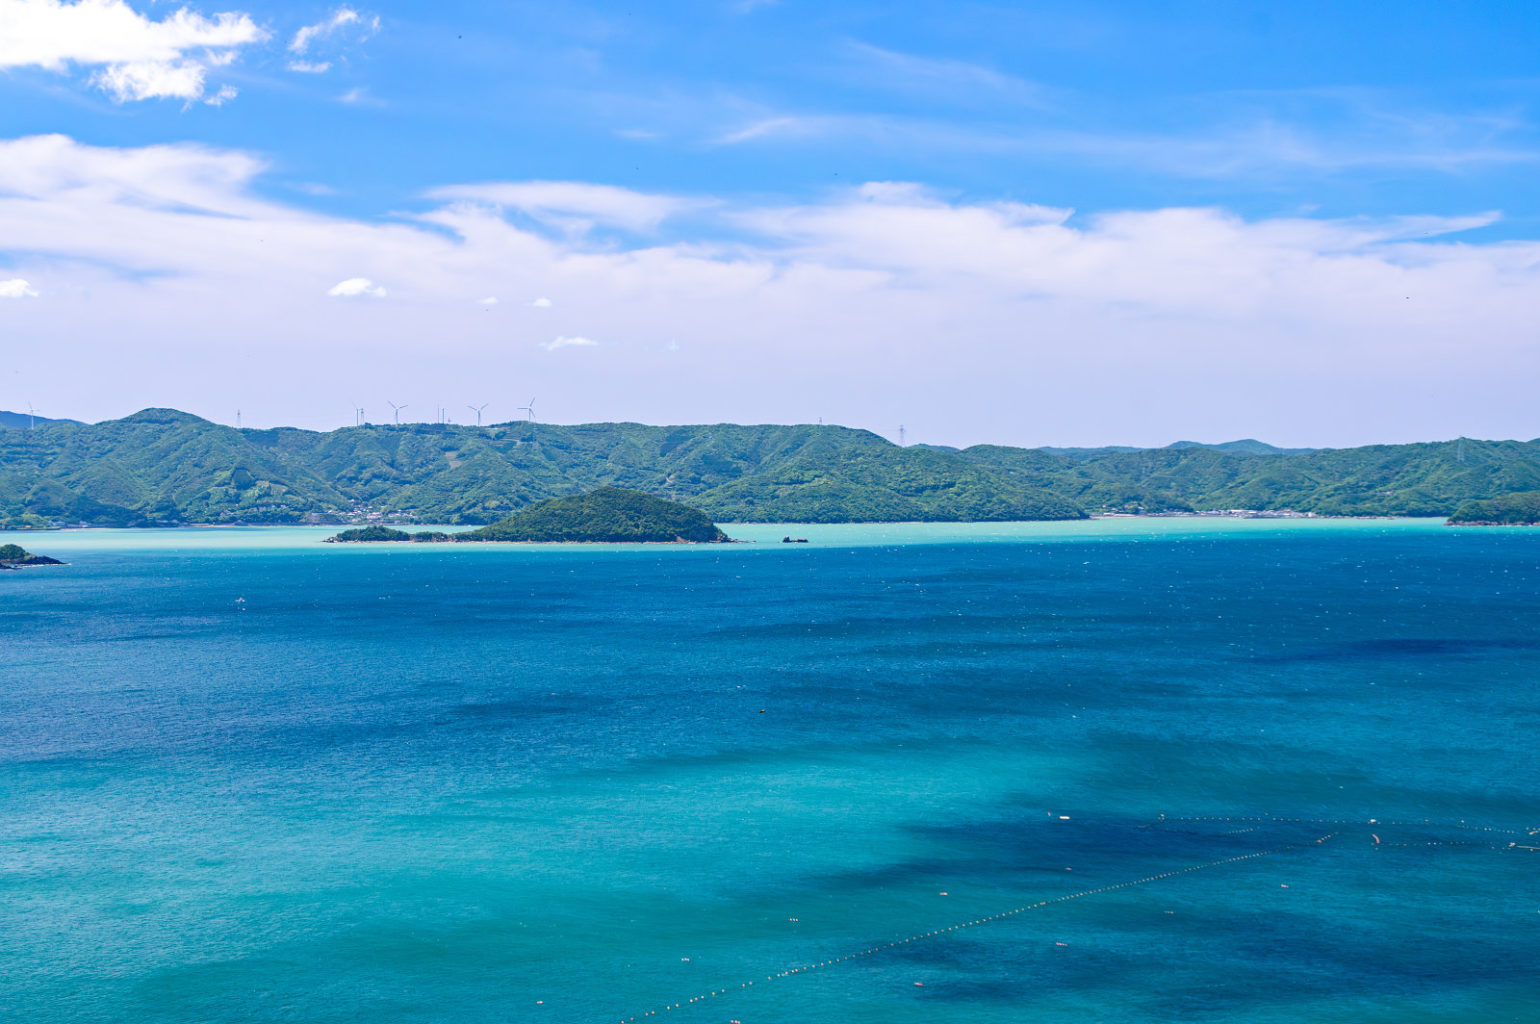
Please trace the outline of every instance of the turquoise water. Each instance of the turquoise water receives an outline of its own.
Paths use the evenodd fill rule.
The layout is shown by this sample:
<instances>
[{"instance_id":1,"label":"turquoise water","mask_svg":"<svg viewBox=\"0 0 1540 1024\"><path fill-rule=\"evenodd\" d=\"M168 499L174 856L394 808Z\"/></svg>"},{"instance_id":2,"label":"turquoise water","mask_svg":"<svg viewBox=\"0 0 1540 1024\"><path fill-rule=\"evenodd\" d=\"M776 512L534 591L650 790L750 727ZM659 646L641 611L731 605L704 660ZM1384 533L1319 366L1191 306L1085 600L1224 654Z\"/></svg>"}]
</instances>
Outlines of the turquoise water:
<instances>
[{"instance_id":1,"label":"turquoise water","mask_svg":"<svg viewBox=\"0 0 1540 1024\"><path fill-rule=\"evenodd\" d=\"M1540 1000L1540 853L1540 800L1540 530L1452 530L1430 522L1115 520L1089 523L728 528L756 544L702 547L322 546L326 528L0 535L72 564L0 575L0 1019L34 1021L586 1021L775 1022L1534 1021ZM1047 900L1202 865L1201 870L1036 907Z\"/></svg>"}]
</instances>

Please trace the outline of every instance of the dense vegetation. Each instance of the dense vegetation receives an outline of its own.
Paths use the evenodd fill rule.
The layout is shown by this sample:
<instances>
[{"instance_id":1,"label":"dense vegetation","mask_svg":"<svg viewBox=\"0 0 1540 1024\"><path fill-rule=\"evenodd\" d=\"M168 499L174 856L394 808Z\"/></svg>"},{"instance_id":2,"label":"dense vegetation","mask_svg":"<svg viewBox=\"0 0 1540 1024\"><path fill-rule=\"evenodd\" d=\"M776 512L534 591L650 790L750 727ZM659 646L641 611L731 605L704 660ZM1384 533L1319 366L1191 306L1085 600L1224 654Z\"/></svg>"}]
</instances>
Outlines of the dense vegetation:
<instances>
[{"instance_id":1,"label":"dense vegetation","mask_svg":"<svg viewBox=\"0 0 1540 1024\"><path fill-rule=\"evenodd\" d=\"M0 569L7 569L19 566L34 565L51 565L62 564L59 560L46 556L36 555L15 544L0 545Z\"/></svg>"},{"instance_id":2,"label":"dense vegetation","mask_svg":"<svg viewBox=\"0 0 1540 1024\"><path fill-rule=\"evenodd\" d=\"M369 542L438 542L450 539L450 535L442 532L424 531L413 533L379 525L371 525L364 527L345 530L325 540L329 542L346 543Z\"/></svg>"},{"instance_id":3,"label":"dense vegetation","mask_svg":"<svg viewBox=\"0 0 1540 1024\"><path fill-rule=\"evenodd\" d=\"M463 542L508 541L545 542L720 542L729 540L706 514L695 508L628 489L604 487L587 494L547 500L490 525L454 535L453 540Z\"/></svg>"},{"instance_id":4,"label":"dense vegetation","mask_svg":"<svg viewBox=\"0 0 1540 1024\"><path fill-rule=\"evenodd\" d=\"M1450 518L1449 522L1454 525L1540 525L1540 490L1506 495L1497 498L1463 503Z\"/></svg>"},{"instance_id":5,"label":"dense vegetation","mask_svg":"<svg viewBox=\"0 0 1540 1024\"><path fill-rule=\"evenodd\" d=\"M1027 449L982 445L960 450L927 446L897 447L871 432L840 427L711 425L660 427L621 423L560 426L519 422L481 428L433 424L355 427L323 433L293 429L237 430L172 410L151 410L93 425L40 420L35 430L0 429L0 527L21 528L78 523L143 526L194 523L356 522L375 512L394 522L489 524L537 502L613 486L689 503L717 521L950 521L1081 518L1089 512L1285 509L1336 515L1450 515L1464 503L1540 489L1540 441L1458 441L1331 450L1282 450L1251 440L1211 446L1184 442L1162 449Z\"/></svg>"},{"instance_id":6,"label":"dense vegetation","mask_svg":"<svg viewBox=\"0 0 1540 1024\"><path fill-rule=\"evenodd\" d=\"M413 536L406 531L378 525L371 525L366 527L345 530L328 539L329 542L349 543L362 542L410 542Z\"/></svg>"}]
</instances>

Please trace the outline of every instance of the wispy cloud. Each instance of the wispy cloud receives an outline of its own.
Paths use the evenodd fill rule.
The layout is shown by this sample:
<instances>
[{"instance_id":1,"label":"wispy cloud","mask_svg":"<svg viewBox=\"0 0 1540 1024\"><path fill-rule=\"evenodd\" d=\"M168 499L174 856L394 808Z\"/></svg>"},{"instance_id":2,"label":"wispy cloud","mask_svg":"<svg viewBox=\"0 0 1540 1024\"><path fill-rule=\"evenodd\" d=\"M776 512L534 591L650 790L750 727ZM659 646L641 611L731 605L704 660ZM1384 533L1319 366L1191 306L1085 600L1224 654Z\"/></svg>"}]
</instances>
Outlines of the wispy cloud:
<instances>
[{"instance_id":1,"label":"wispy cloud","mask_svg":"<svg viewBox=\"0 0 1540 1024\"><path fill-rule=\"evenodd\" d=\"M366 89L362 87L353 87L337 96L337 101L346 105L365 107L382 107L386 106L384 101L374 96Z\"/></svg>"},{"instance_id":2,"label":"wispy cloud","mask_svg":"<svg viewBox=\"0 0 1540 1024\"><path fill-rule=\"evenodd\" d=\"M1044 86L981 64L958 59L930 57L890 50L861 42L847 43L846 51L860 78L861 84L906 93L917 93L972 104L1007 104L1040 108L1049 108L1048 91Z\"/></svg>"},{"instance_id":3,"label":"wispy cloud","mask_svg":"<svg viewBox=\"0 0 1540 1024\"><path fill-rule=\"evenodd\" d=\"M549 351L572 347L593 347L598 345L597 341L581 336L558 336L550 341L542 343L541 347Z\"/></svg>"},{"instance_id":4,"label":"wispy cloud","mask_svg":"<svg viewBox=\"0 0 1540 1024\"><path fill-rule=\"evenodd\" d=\"M346 44L363 42L379 31L381 24L379 16L363 14L347 6L339 6L327 17L318 22L302 27L295 32L288 45L291 57L286 66L291 71L306 74L324 74L330 70L337 59L346 59L343 51ZM330 51L333 59L320 59L311 56L317 48Z\"/></svg>"},{"instance_id":5,"label":"wispy cloud","mask_svg":"<svg viewBox=\"0 0 1540 1024\"><path fill-rule=\"evenodd\" d=\"M36 298L39 294L30 284L27 280L18 278L0 281L0 298L10 299L27 298Z\"/></svg>"},{"instance_id":6,"label":"wispy cloud","mask_svg":"<svg viewBox=\"0 0 1540 1024\"><path fill-rule=\"evenodd\" d=\"M583 233L597 226L616 227L633 231L654 229L665 219L702 206L701 199L638 192L612 186L565 182L491 183L442 187L428 191L429 199L484 204L520 212L536 221L572 233Z\"/></svg>"},{"instance_id":7,"label":"wispy cloud","mask_svg":"<svg viewBox=\"0 0 1540 1024\"><path fill-rule=\"evenodd\" d=\"M1024 134L1019 141L1036 152L1078 157L1101 163L1131 164L1164 174L1192 178L1225 179L1243 177L1263 181L1303 171L1328 173L1400 168L1450 173L1481 167L1540 163L1540 146L1473 139L1440 141L1387 134L1372 136L1354 131L1329 133L1265 119L1227 129L1171 133L1098 133L1070 130L1044 130Z\"/></svg>"},{"instance_id":8,"label":"wispy cloud","mask_svg":"<svg viewBox=\"0 0 1540 1024\"><path fill-rule=\"evenodd\" d=\"M1191 128L1159 130L1095 130L1039 124L1008 126L889 115L778 113L763 114L707 140L713 145L859 146L869 151L986 154L1020 163L1073 160L1089 166L1140 167L1144 172L1189 179L1274 181L1304 173L1347 173L1387 169L1402 169L1451 174L1489 167L1518 166L1540 163L1540 141L1517 129L1511 132L1480 130L1486 122L1452 124L1437 133L1417 118L1409 121L1417 130L1400 131L1352 124L1326 126L1277 120L1263 115Z\"/></svg>"},{"instance_id":9,"label":"wispy cloud","mask_svg":"<svg viewBox=\"0 0 1540 1024\"><path fill-rule=\"evenodd\" d=\"M290 52L301 55L307 53L315 43L349 29L358 39L366 38L380 28L380 19L376 16L366 16L346 6L337 8L330 16L317 23L305 26L296 31L289 44Z\"/></svg>"},{"instance_id":10,"label":"wispy cloud","mask_svg":"<svg viewBox=\"0 0 1540 1024\"><path fill-rule=\"evenodd\" d=\"M382 298L386 296L387 292L385 288L376 284L370 279L362 277L356 277L343 280L329 289L326 294L331 297L347 298L352 297L365 297Z\"/></svg>"},{"instance_id":11,"label":"wispy cloud","mask_svg":"<svg viewBox=\"0 0 1540 1024\"><path fill-rule=\"evenodd\" d=\"M802 116L781 115L762 118L721 135L714 141L723 145L731 145L765 138L801 136L820 134L830 127L834 119Z\"/></svg>"}]
</instances>

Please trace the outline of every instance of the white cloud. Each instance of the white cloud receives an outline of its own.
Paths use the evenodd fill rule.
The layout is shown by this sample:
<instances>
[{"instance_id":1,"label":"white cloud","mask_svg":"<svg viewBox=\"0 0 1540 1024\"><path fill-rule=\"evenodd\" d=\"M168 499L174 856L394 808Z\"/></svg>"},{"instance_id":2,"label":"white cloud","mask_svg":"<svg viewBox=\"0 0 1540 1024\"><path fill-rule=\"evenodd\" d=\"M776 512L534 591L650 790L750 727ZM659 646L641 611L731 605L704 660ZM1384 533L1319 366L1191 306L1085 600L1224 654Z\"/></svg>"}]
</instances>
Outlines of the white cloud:
<instances>
[{"instance_id":1,"label":"white cloud","mask_svg":"<svg viewBox=\"0 0 1540 1024\"><path fill-rule=\"evenodd\" d=\"M326 73L332 65L330 61L312 62L300 60L292 60L287 65L289 70L301 73L316 74Z\"/></svg>"},{"instance_id":2,"label":"white cloud","mask_svg":"<svg viewBox=\"0 0 1540 1024\"><path fill-rule=\"evenodd\" d=\"M292 405L280 414L300 421L333 402L340 381L425 405L451 394L481 368L557 399L568 418L682 420L902 422L920 404L958 440L1095 443L1261 435L1285 443L1332 444L1464 435L1532 436L1532 392L1540 383L1540 241L1468 241L1451 234L1493 222L1494 215L1367 219L1243 218L1220 209L1172 208L1081 213L1023 203L962 201L911 184L876 183L807 202L735 205L706 197L665 197L690 209L700 230L668 242L547 231L541 216L595 215L646 224L659 215L658 197L567 182L450 187L422 222L331 217L265 197L262 160L244 153L187 145L114 149L49 136L0 142L0 215L8 248L47 268L49 303L11 305L44 352L70 353L85 393L95 386L112 413L125 394L152 393L187 404L235 399L219 389L262 385ZM584 347L577 337L499 317L465 318L466 295L495 295L513 280L529 295L580 296L583 339L627 338L599 360L543 358L540 348ZM384 291L375 282L411 281L410 295L343 306L315 286L360 298ZM464 200L466 188L518 197L510 207ZM394 365L421 355L409 383L425 393L405 393ZM312 368L300 384L279 375L290 355ZM381 355L377 368L360 368L360 344ZM661 358L675 339L681 358Z\"/></svg>"},{"instance_id":3,"label":"white cloud","mask_svg":"<svg viewBox=\"0 0 1540 1024\"><path fill-rule=\"evenodd\" d=\"M23 298L38 298L38 292L32 288L26 279L17 279L0 281L0 298L14 299Z\"/></svg>"},{"instance_id":4,"label":"white cloud","mask_svg":"<svg viewBox=\"0 0 1540 1024\"><path fill-rule=\"evenodd\" d=\"M480 305L491 307L490 306L498 305L499 299L493 296L489 296L478 300Z\"/></svg>"},{"instance_id":5,"label":"white cloud","mask_svg":"<svg viewBox=\"0 0 1540 1024\"><path fill-rule=\"evenodd\" d=\"M205 73L202 66L192 61L170 62L144 61L110 66L94 75L92 81L119 102L157 98L169 98L196 99L203 94Z\"/></svg>"},{"instance_id":6,"label":"white cloud","mask_svg":"<svg viewBox=\"0 0 1540 1024\"><path fill-rule=\"evenodd\" d=\"M203 95L206 69L230 63L238 48L264 40L268 34L245 13L227 12L208 17L184 8L158 21L139 13L122 0L0 0L0 68L34 66L61 73L73 65L100 68L90 79L119 102L152 98L198 99Z\"/></svg>"},{"instance_id":7,"label":"white cloud","mask_svg":"<svg viewBox=\"0 0 1540 1024\"><path fill-rule=\"evenodd\" d=\"M327 295L333 297L352 297L365 296L379 298L385 297L387 293L384 287L376 285L370 278L356 277L344 280L335 285L327 291Z\"/></svg>"},{"instance_id":8,"label":"white cloud","mask_svg":"<svg viewBox=\"0 0 1540 1024\"><path fill-rule=\"evenodd\" d=\"M379 30L380 22L377 16L367 17L348 7L340 6L328 17L317 23L303 27L296 32L289 45L289 50L296 54L306 54L317 41L326 39L345 29L351 29L361 40Z\"/></svg>"},{"instance_id":9,"label":"white cloud","mask_svg":"<svg viewBox=\"0 0 1540 1024\"><path fill-rule=\"evenodd\" d=\"M219 90L212 96L205 98L203 102L207 105L218 107L235 98L238 96L238 90L227 84L221 86Z\"/></svg>"},{"instance_id":10,"label":"white cloud","mask_svg":"<svg viewBox=\"0 0 1540 1024\"><path fill-rule=\"evenodd\" d=\"M539 297L532 301L530 305L535 308L552 308L552 302L549 298Z\"/></svg>"},{"instance_id":11,"label":"white cloud","mask_svg":"<svg viewBox=\"0 0 1540 1024\"><path fill-rule=\"evenodd\" d=\"M548 351L554 351L558 349L570 347L591 347L599 345L597 341L581 336L559 336L550 341L542 343L542 347Z\"/></svg>"}]
</instances>

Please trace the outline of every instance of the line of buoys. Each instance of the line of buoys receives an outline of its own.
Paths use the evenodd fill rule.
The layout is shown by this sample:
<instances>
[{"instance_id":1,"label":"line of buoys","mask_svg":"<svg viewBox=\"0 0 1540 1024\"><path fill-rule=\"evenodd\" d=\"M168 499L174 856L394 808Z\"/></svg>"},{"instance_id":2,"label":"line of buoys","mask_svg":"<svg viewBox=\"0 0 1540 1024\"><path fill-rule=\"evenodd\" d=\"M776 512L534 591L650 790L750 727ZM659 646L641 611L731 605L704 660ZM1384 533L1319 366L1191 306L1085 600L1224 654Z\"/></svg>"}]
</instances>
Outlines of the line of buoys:
<instances>
[{"instance_id":1,"label":"line of buoys","mask_svg":"<svg viewBox=\"0 0 1540 1024\"><path fill-rule=\"evenodd\" d=\"M1085 890L1029 904L987 916L917 934L823 961L792 968L764 977L767 983L870 956L926 939L951 933L1005 919L1034 910L1073 900L1143 885L1200 871L1257 859L1309 845L1321 845L1333 838L1337 833L1328 833L1308 843L1300 842L1189 866L1136 879ZM618 1024L629 1024L733 991L740 991L752 986L754 981L738 983L735 989L729 987L710 991L658 1009L627 1017L618 1017Z\"/></svg>"},{"instance_id":2,"label":"line of buoys","mask_svg":"<svg viewBox=\"0 0 1540 1024\"><path fill-rule=\"evenodd\" d=\"M766 975L764 982L771 982L879 954L905 945L983 925L1061 903L1143 885L1201 871L1249 861L1300 848L1324 844L1341 834L1340 828L1307 842L1303 841L1221 859L1051 898L866 948L860 951ZM1156 823L1233 823L1290 824L1320 826L1376 826L1382 828L1426 828L1460 830L1533 838L1540 837L1540 829L1509 829L1471 824L1465 820L1455 823L1431 821L1409 822L1372 819L1316 819L1252 816L1169 816L1162 813ZM1522 850L1540 852L1540 845L1527 845L1514 841L1502 846L1475 841L1431 840L1416 842L1384 842L1378 833L1369 833L1376 846L1403 848L1453 846L1501 851ZM630 1024L704 1000L751 988L757 981L752 980L710 991L633 1016L619 1018L619 1024ZM1257 830L1249 828L1223 833L1231 836Z\"/></svg>"},{"instance_id":3,"label":"line of buoys","mask_svg":"<svg viewBox=\"0 0 1540 1024\"><path fill-rule=\"evenodd\" d=\"M1162 813L1155 823L1175 822L1190 823L1234 823L1295 824L1325 826L1366 826L1375 825L1389 827L1428 827L1442 829L1472 831L1518 836L1525 835L1532 836L1540 834L1540 829L1521 828L1517 829L1472 824L1463 819L1457 822L1437 822L1430 819L1415 822L1411 821L1382 820L1373 818L1365 820L1351 819L1317 819L1259 816L1170 816ZM1237 830L1234 834L1248 830Z\"/></svg>"}]
</instances>

